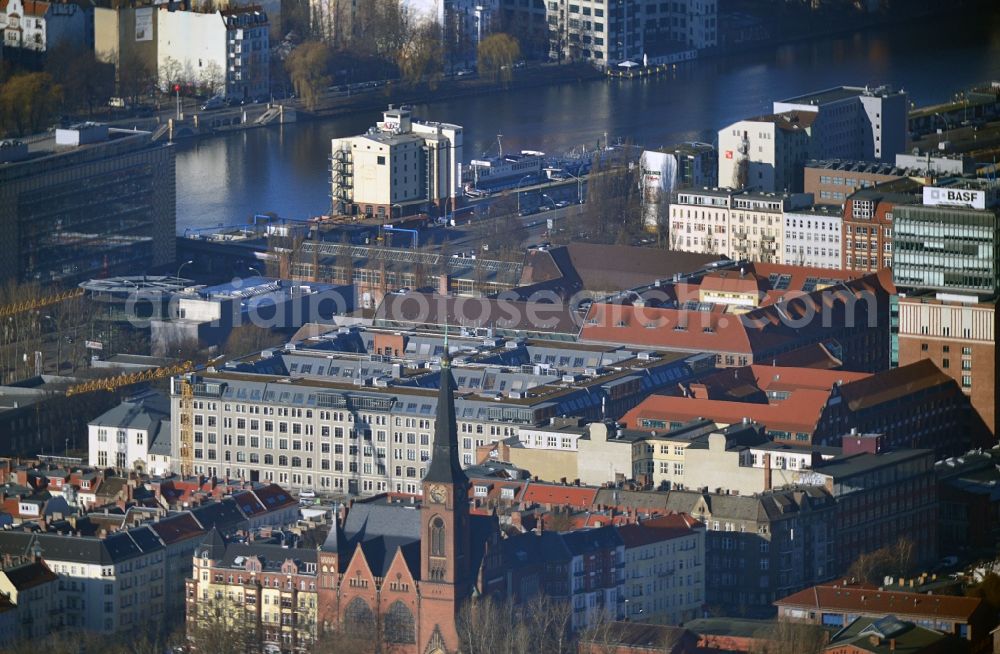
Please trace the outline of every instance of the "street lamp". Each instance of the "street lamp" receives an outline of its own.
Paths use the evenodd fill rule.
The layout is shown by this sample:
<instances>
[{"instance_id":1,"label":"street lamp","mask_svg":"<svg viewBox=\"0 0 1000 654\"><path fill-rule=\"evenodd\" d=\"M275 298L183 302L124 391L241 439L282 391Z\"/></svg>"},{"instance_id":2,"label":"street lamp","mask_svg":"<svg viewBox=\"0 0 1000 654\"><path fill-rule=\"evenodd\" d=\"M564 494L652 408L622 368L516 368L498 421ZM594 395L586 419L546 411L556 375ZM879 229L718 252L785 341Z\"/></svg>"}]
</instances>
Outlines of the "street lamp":
<instances>
[{"instance_id":1,"label":"street lamp","mask_svg":"<svg viewBox=\"0 0 1000 654\"><path fill-rule=\"evenodd\" d=\"M186 266L194 263L193 260L187 260L179 265L177 272L177 276L176 274L177 279L180 279L180 274L182 269Z\"/></svg>"},{"instance_id":2,"label":"street lamp","mask_svg":"<svg viewBox=\"0 0 1000 654\"><path fill-rule=\"evenodd\" d=\"M582 179L567 170L563 169L563 172L571 177L577 181L578 191L578 204L583 204L582 195Z\"/></svg>"},{"instance_id":3,"label":"street lamp","mask_svg":"<svg viewBox=\"0 0 1000 654\"><path fill-rule=\"evenodd\" d=\"M255 267L251 266L248 266L248 270L256 273L258 277L263 277L263 275L259 269Z\"/></svg>"},{"instance_id":4,"label":"street lamp","mask_svg":"<svg viewBox=\"0 0 1000 654\"><path fill-rule=\"evenodd\" d=\"M520 200L520 189L524 181L531 178L533 176L529 174L521 178L516 186L517 204L517 209L519 215L521 211Z\"/></svg>"}]
</instances>

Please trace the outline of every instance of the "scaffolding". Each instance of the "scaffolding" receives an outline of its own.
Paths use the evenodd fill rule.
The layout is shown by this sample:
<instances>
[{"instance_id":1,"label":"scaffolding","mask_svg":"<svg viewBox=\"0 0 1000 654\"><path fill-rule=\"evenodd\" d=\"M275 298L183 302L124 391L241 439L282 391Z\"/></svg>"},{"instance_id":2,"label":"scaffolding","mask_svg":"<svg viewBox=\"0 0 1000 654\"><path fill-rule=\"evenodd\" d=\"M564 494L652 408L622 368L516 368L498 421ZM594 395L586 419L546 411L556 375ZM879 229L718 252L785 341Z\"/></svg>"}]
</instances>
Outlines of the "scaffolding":
<instances>
[{"instance_id":1,"label":"scaffolding","mask_svg":"<svg viewBox=\"0 0 1000 654\"><path fill-rule=\"evenodd\" d=\"M194 406L192 385L190 379L185 376L178 379L180 386L180 400L179 407L180 411L179 438L180 472L183 477L191 476L193 472L193 410Z\"/></svg>"}]
</instances>

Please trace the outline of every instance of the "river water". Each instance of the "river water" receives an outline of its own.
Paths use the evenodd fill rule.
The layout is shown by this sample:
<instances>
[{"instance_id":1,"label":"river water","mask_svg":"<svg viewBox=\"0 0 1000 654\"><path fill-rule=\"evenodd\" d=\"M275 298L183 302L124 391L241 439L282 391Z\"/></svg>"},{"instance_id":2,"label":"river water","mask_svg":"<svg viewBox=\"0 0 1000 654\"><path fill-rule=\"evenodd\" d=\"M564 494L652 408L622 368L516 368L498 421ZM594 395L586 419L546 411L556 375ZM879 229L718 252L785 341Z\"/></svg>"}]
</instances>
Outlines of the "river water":
<instances>
[{"instance_id":1,"label":"river water","mask_svg":"<svg viewBox=\"0 0 1000 654\"><path fill-rule=\"evenodd\" d=\"M860 32L696 62L669 75L651 79L623 81L599 80L481 96L414 106L415 117L461 124L465 131L465 161L496 149L496 135L502 132L504 149L538 149L557 154L584 145L593 147L607 135L612 142L621 139L652 147L690 140L713 142L717 129L737 119L770 111L770 101L839 85L889 84L906 90L917 105L947 100L952 94L980 81L1000 80L1000 2L986 13L959 15ZM363 132L379 118L376 113L245 131L177 146L177 230L240 223L254 214L272 210L285 217L302 218L326 212L329 206L328 156L330 139Z\"/></svg>"}]
</instances>

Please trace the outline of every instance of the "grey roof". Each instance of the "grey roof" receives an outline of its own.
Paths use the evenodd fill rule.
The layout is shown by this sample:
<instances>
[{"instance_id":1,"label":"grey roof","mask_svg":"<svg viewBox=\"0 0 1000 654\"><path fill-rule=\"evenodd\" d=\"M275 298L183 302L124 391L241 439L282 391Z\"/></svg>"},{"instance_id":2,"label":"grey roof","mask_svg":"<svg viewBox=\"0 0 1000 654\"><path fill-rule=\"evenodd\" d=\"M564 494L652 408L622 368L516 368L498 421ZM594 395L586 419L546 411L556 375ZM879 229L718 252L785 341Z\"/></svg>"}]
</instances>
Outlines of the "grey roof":
<instances>
[{"instance_id":1,"label":"grey roof","mask_svg":"<svg viewBox=\"0 0 1000 654\"><path fill-rule=\"evenodd\" d=\"M217 502L210 503L192 509L191 513L205 530L215 527L225 530L248 526L248 521L236 504L230 497Z\"/></svg>"},{"instance_id":2,"label":"grey roof","mask_svg":"<svg viewBox=\"0 0 1000 654\"><path fill-rule=\"evenodd\" d=\"M343 526L343 534L344 538L340 539L342 559L345 568L349 558L359 543L370 567L376 576L384 576L388 571L397 550L402 547L411 571L419 575L419 564L413 565L414 555L419 555L420 527L421 523L420 512L417 507L408 505L393 505L374 503L355 503L349 512Z\"/></svg>"},{"instance_id":3,"label":"grey roof","mask_svg":"<svg viewBox=\"0 0 1000 654\"><path fill-rule=\"evenodd\" d=\"M624 542L621 538L616 527L612 526L598 528L577 530L560 534L567 548L573 555L577 556L596 551L623 546Z\"/></svg>"},{"instance_id":4,"label":"grey roof","mask_svg":"<svg viewBox=\"0 0 1000 654\"><path fill-rule=\"evenodd\" d=\"M260 559L264 572L271 572L279 571L283 563L289 559L295 560L300 569L300 573L305 571L302 563L317 563L317 550L308 548L287 548L280 545L267 543L231 543L223 547L220 558L222 566L233 568L241 568L243 562L240 558L256 557Z\"/></svg>"},{"instance_id":5,"label":"grey roof","mask_svg":"<svg viewBox=\"0 0 1000 654\"><path fill-rule=\"evenodd\" d=\"M104 565L110 565L139 556L163 547L159 540L143 534L138 537L143 546L139 546L127 532L118 532L105 538L65 536L57 534L2 531L0 535L0 553L21 556L28 555L37 543L42 555L46 560L65 561Z\"/></svg>"},{"instance_id":6,"label":"grey roof","mask_svg":"<svg viewBox=\"0 0 1000 654\"><path fill-rule=\"evenodd\" d=\"M169 399L159 394L151 394L132 400L127 400L91 421L89 425L107 427L119 429L135 429L153 432L158 430L160 421L170 418Z\"/></svg>"}]
</instances>

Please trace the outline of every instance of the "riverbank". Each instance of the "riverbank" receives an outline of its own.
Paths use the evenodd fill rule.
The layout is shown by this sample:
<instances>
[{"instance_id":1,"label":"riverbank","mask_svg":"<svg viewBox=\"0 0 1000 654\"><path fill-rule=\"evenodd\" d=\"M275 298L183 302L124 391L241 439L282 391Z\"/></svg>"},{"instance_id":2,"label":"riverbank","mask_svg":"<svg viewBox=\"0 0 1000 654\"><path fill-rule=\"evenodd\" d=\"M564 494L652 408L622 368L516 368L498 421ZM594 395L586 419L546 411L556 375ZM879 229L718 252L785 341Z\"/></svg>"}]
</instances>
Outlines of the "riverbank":
<instances>
[{"instance_id":1,"label":"riverbank","mask_svg":"<svg viewBox=\"0 0 1000 654\"><path fill-rule=\"evenodd\" d=\"M603 78L603 72L585 63L544 64L517 69L509 82L499 83L479 78L446 78L439 81L432 87L426 83L418 86L412 86L396 82L348 97L325 97L312 112L300 107L298 114L298 121L337 118L354 114L380 111L390 104L424 104L511 91L590 81Z\"/></svg>"}]
</instances>

